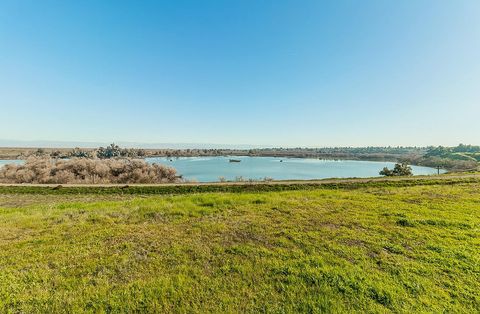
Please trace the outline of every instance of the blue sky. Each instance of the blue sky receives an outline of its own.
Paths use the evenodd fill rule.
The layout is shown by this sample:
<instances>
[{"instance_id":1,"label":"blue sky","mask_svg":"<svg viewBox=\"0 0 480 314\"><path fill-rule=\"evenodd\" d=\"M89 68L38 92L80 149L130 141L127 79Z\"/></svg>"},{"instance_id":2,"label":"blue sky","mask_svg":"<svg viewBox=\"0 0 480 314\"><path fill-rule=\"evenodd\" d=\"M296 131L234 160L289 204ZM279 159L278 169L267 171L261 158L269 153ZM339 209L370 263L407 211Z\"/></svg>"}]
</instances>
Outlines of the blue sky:
<instances>
[{"instance_id":1,"label":"blue sky","mask_svg":"<svg viewBox=\"0 0 480 314\"><path fill-rule=\"evenodd\" d=\"M104 142L117 141L143 142L247 144L273 146L453 145L463 142L480 145L480 1L413 0L409 1L359 1L355 0L318 1L247 0L235 1L68 1L0 0L0 139Z\"/></svg>"}]
</instances>

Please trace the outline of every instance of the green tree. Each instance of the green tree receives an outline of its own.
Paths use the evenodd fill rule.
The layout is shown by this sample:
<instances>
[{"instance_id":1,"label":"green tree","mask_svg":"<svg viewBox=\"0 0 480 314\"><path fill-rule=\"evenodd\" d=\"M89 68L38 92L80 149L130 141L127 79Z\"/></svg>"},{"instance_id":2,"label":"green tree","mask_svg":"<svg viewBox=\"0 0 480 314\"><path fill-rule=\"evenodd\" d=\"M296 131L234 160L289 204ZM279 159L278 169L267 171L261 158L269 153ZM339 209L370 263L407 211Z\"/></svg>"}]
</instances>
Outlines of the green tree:
<instances>
[{"instance_id":1,"label":"green tree","mask_svg":"<svg viewBox=\"0 0 480 314\"><path fill-rule=\"evenodd\" d=\"M404 163L396 163L393 170L389 169L385 166L379 173L380 175L387 176L409 176L413 175L412 169L408 164L403 162Z\"/></svg>"},{"instance_id":2,"label":"green tree","mask_svg":"<svg viewBox=\"0 0 480 314\"><path fill-rule=\"evenodd\" d=\"M111 144L105 148L104 147L100 147L97 151L97 157L101 159L107 159L111 158L120 157L122 154L122 149L118 146L113 143Z\"/></svg>"}]
</instances>

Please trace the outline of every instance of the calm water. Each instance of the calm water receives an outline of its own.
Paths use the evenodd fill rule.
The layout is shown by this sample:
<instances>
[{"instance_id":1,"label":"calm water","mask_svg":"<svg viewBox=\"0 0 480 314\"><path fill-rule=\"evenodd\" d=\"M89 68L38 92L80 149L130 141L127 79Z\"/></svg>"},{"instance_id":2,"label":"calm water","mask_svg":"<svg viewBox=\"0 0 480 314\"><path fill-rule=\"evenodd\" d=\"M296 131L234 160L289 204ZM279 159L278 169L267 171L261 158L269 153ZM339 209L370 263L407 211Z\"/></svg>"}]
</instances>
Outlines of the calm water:
<instances>
[{"instance_id":1,"label":"calm water","mask_svg":"<svg viewBox=\"0 0 480 314\"><path fill-rule=\"evenodd\" d=\"M393 168L394 162L357 161L341 160L337 161L331 160L288 158L262 157L238 157L191 157L169 158L164 157L152 158L146 158L147 162L154 163L159 163L171 166L177 169L178 173L188 180L195 180L199 182L212 182L219 181L219 177L223 177L227 180L234 180L238 177L242 176L245 180L252 179L262 179L267 177L279 180L338 178L363 177L372 177L379 176L378 172L384 167ZM412 166L413 171L415 175L425 175L438 173L436 169L426 167ZM5 164L12 163L22 164L24 160L0 160L0 167ZM241 162L230 163L229 159L241 160Z\"/></svg>"},{"instance_id":2,"label":"calm water","mask_svg":"<svg viewBox=\"0 0 480 314\"><path fill-rule=\"evenodd\" d=\"M23 164L24 162L24 160L0 160L0 167L1 167L6 164Z\"/></svg>"},{"instance_id":3,"label":"calm water","mask_svg":"<svg viewBox=\"0 0 480 314\"><path fill-rule=\"evenodd\" d=\"M342 160L336 161L330 160L287 158L263 157L244 157L190 157L170 158L162 157L145 159L149 162L159 163L171 166L177 169L178 173L183 175L184 179L195 180L201 182L210 182L219 181L219 177L223 176L228 180L235 180L235 178L241 176L245 179L261 179L268 177L278 180L299 179L347 178L354 177L372 177L379 176L379 171L384 167L394 168L394 162L350 161ZM436 169L426 167L412 166L413 171L415 175L425 175L438 173ZM231 163L228 159L236 159L242 161L237 163Z\"/></svg>"}]
</instances>

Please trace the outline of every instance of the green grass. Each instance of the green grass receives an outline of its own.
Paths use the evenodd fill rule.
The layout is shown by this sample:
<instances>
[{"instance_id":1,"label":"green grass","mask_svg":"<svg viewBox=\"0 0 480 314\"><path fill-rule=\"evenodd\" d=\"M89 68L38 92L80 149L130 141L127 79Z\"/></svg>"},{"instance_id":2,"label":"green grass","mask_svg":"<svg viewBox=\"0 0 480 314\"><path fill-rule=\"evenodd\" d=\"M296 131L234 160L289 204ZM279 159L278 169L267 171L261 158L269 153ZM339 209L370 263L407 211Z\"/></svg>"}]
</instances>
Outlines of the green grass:
<instances>
[{"instance_id":1,"label":"green grass","mask_svg":"<svg viewBox=\"0 0 480 314\"><path fill-rule=\"evenodd\" d=\"M239 190L179 195L148 195L161 190L139 190L135 193L94 193L95 190L28 190L0 187L0 313L90 312L94 313L111 312L252 312L282 313L289 312L467 312L479 312L480 305L480 182L461 181L408 185L404 182L345 185L312 186L290 191L257 191Z\"/></svg>"},{"instance_id":2,"label":"green grass","mask_svg":"<svg viewBox=\"0 0 480 314\"><path fill-rule=\"evenodd\" d=\"M45 186L37 185L0 185L0 194L15 194L68 195L158 195L187 194L197 193L220 192L243 193L300 190L333 189L355 189L369 187L400 187L426 185L453 185L469 183L480 183L480 176L475 172L464 174L447 174L439 176L418 176L398 178L345 179L323 180L316 181L288 182L290 181L269 183L262 182L258 183L243 183L239 184L233 183L194 184L154 185L117 185L109 186L81 185L74 186L70 185Z\"/></svg>"}]
</instances>

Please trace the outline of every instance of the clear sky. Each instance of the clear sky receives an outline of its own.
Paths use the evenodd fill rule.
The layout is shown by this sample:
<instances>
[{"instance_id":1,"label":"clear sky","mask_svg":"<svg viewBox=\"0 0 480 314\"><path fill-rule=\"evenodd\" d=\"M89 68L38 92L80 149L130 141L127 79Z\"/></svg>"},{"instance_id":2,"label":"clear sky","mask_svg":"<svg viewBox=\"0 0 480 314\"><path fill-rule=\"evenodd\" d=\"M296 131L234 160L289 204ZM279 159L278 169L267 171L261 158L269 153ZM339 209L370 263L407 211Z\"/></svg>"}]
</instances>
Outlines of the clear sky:
<instances>
[{"instance_id":1,"label":"clear sky","mask_svg":"<svg viewBox=\"0 0 480 314\"><path fill-rule=\"evenodd\" d=\"M74 141L110 141L243 144L286 146L443 145L454 145L461 143L480 144L480 1L404 0L360 1L356 0L312 1L253 0L98 1L0 0L0 139Z\"/></svg>"}]
</instances>

